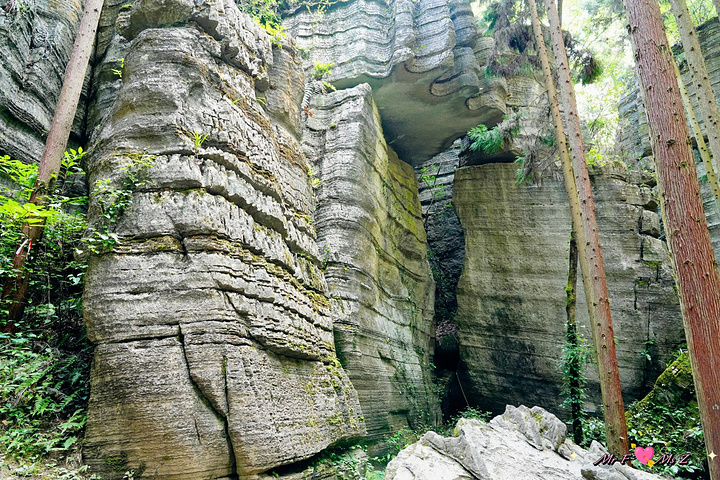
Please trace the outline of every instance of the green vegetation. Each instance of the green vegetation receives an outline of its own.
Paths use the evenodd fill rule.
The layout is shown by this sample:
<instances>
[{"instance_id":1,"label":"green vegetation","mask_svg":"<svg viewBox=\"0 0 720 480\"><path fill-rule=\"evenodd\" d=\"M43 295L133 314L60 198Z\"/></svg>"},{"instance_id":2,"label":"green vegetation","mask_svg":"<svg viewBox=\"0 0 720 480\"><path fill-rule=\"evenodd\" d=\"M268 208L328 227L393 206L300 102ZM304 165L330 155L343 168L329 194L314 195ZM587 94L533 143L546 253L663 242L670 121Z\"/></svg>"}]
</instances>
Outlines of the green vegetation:
<instances>
[{"instance_id":1,"label":"green vegetation","mask_svg":"<svg viewBox=\"0 0 720 480\"><path fill-rule=\"evenodd\" d=\"M236 3L240 10L249 14L258 25L266 31L271 38L271 42L276 45L280 45L286 35L284 28L281 24L281 20L279 10L280 8L278 0L238 0Z\"/></svg>"},{"instance_id":2,"label":"green vegetation","mask_svg":"<svg viewBox=\"0 0 720 480\"><path fill-rule=\"evenodd\" d=\"M482 151L487 154L493 153L503 148L504 142L502 133L498 127L488 129L486 125L480 124L469 131L468 136L473 143L469 146L472 151Z\"/></svg>"},{"instance_id":3,"label":"green vegetation","mask_svg":"<svg viewBox=\"0 0 720 480\"><path fill-rule=\"evenodd\" d=\"M7 325L8 304L3 303L0 312L0 362L0 449L5 455L3 462L10 462L17 474L28 475L44 472L47 478L72 480L83 474L84 468L60 467L51 460L69 456L79 465L77 450L84 426L89 389L89 371L91 348L85 336L81 313L82 284L85 265L75 260L73 254L81 245L85 224L86 197L74 193L78 180L83 174L77 163L85 152L80 149L67 151L47 208L28 204L38 167L0 156L0 176L6 186L0 190L0 269L3 279L16 274L12 267L12 259L20 244L34 252L34 262L28 266L31 276L27 305L21 320L14 325ZM38 245L28 245L23 242L22 221L36 222L39 216L46 221L43 241Z\"/></svg>"},{"instance_id":4,"label":"green vegetation","mask_svg":"<svg viewBox=\"0 0 720 480\"><path fill-rule=\"evenodd\" d=\"M114 232L115 227L125 210L131 205L133 193L140 187L151 184L148 175L148 169L153 166L154 156L145 154L132 154L126 155L130 160L120 169L122 173L118 188L107 178L96 180L93 191L93 196L100 211L100 217L101 221L99 225L89 227L84 240L85 245L93 254L102 254L111 251L119 239Z\"/></svg>"},{"instance_id":5,"label":"green vegetation","mask_svg":"<svg viewBox=\"0 0 720 480\"><path fill-rule=\"evenodd\" d=\"M637 460L633 460L633 467L660 475L669 475L684 478L697 478L693 476L699 469L705 456L705 450L699 412L695 395L689 357L685 349L680 349L674 359L656 381L655 386L645 398L629 406L626 415L631 446L647 447L652 446L655 450L654 461L665 454L676 455L690 454L690 465L659 465L649 466L640 464ZM596 418L589 418L584 423L585 445L587 448L593 439L604 444L605 430L603 422Z\"/></svg>"},{"instance_id":6,"label":"green vegetation","mask_svg":"<svg viewBox=\"0 0 720 480\"><path fill-rule=\"evenodd\" d=\"M487 154L492 154L504 148L519 134L521 127L520 123L521 115L516 114L511 116L506 115L501 123L490 129L485 125L481 124L471 129L467 135L472 142L469 148L473 151L481 151Z\"/></svg>"},{"instance_id":7,"label":"green vegetation","mask_svg":"<svg viewBox=\"0 0 720 480\"><path fill-rule=\"evenodd\" d=\"M331 75L331 68L336 64L332 62L328 63L323 63L315 62L313 66L313 70L312 75L315 80L321 80L327 75Z\"/></svg>"}]
</instances>

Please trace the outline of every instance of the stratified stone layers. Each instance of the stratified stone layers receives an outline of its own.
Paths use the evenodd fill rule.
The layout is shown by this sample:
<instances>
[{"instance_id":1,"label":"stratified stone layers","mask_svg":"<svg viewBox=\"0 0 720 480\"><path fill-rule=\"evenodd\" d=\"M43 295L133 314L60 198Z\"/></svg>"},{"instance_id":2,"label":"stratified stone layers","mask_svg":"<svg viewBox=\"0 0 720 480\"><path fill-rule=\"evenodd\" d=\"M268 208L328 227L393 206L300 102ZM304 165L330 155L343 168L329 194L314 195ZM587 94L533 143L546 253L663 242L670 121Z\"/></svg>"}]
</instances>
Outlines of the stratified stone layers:
<instances>
[{"instance_id":1,"label":"stratified stone layers","mask_svg":"<svg viewBox=\"0 0 720 480\"><path fill-rule=\"evenodd\" d=\"M61 89L64 72L73 46L75 35L82 13L83 2L79 0L59 0L55 1L0 1L0 154L30 163L39 161ZM75 118L72 130L71 145L82 133L82 127L85 114L84 94Z\"/></svg>"},{"instance_id":2,"label":"stratified stone layers","mask_svg":"<svg viewBox=\"0 0 720 480\"><path fill-rule=\"evenodd\" d=\"M516 184L515 164L488 164L456 170L453 202L465 232L465 263L458 287L458 325L462 363L460 373L461 382L470 402L501 411L504 402L541 404L563 416L563 381L560 371L565 325L565 287L567 280L570 216L562 181L547 179L540 185ZM665 244L657 238L660 234L659 216L653 212L657 206L650 188L641 182L651 180L633 172L609 169L603 174L596 172L592 175L597 218L608 283L622 384L627 401L638 398L662 370L675 347L684 341L680 312L673 286ZM583 287L579 281L577 293L577 316L581 332L591 348L592 337L589 329ZM589 364L586 369L589 380L589 409L600 404L596 368Z\"/></svg>"},{"instance_id":3,"label":"stratified stone layers","mask_svg":"<svg viewBox=\"0 0 720 480\"><path fill-rule=\"evenodd\" d=\"M121 478L126 469L156 479L243 478L308 458L328 446L365 434L357 396L335 355L331 309L312 222L312 194L308 172L294 133L303 83L298 54L288 46L273 55L268 38L230 2L164 5L162 15L150 15L158 5L145 0L120 13L115 24L122 36L113 36L97 75L100 81L93 114L100 121L93 134L89 168L91 185L106 177L117 188L139 161L150 162L149 183L138 186L115 231L120 240L111 253L92 256L87 274L84 307L89 337L96 345L84 456L88 464L105 479ZM100 229L98 196L91 198L91 225ZM124 62L121 77L108 75L121 51ZM257 101L256 90L268 90L264 102ZM191 26L158 28L165 23ZM274 60L276 68L270 78L267 72Z\"/></svg>"},{"instance_id":4,"label":"stratified stone layers","mask_svg":"<svg viewBox=\"0 0 720 480\"><path fill-rule=\"evenodd\" d=\"M422 221L417 182L412 167L398 159L383 138L378 111L372 99L370 87L364 84L357 87L315 97L303 139L304 149L312 161L318 205L315 216L321 253L331 294L341 308L335 310L335 340L339 356L358 394L370 440L376 440L400 428L435 423L439 411L437 395L433 392L431 363L434 341L433 300L434 286L427 259L427 246Z\"/></svg>"},{"instance_id":5,"label":"stratified stone layers","mask_svg":"<svg viewBox=\"0 0 720 480\"><path fill-rule=\"evenodd\" d=\"M484 69L494 41L489 38L478 38L475 19L468 3L442 0L356 0L334 4L321 13L300 9L283 21L287 30L307 52L306 71L311 71L315 64L333 63L328 79L340 89L367 82L372 86L375 99L381 111L387 140L403 160L415 165L447 149L454 141L479 123L493 125L501 120L505 110L507 87L502 79L485 77Z\"/></svg>"}]
</instances>

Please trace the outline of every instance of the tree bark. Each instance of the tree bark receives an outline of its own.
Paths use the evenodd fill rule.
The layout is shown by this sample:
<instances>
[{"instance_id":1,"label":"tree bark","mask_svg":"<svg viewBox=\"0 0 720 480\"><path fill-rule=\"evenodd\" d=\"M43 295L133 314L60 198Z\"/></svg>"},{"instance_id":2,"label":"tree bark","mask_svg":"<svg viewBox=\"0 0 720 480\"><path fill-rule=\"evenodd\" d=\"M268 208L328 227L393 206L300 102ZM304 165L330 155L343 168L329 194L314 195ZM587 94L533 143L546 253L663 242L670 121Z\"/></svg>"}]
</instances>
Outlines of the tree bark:
<instances>
[{"instance_id":1,"label":"tree bark","mask_svg":"<svg viewBox=\"0 0 720 480\"><path fill-rule=\"evenodd\" d=\"M86 72L93 47L100 14L104 0L86 0L85 10L79 26L72 52L63 79L63 84L43 153L30 201L37 205L46 205L47 195L51 193L62 162L79 100ZM5 282L2 298L11 302L9 317L5 329L12 332L23 311L29 283L29 277L26 266L32 252L32 248L42 236L44 225L31 226L24 223L22 230L26 239L18 249L13 259L14 276Z\"/></svg>"},{"instance_id":2,"label":"tree bark","mask_svg":"<svg viewBox=\"0 0 720 480\"><path fill-rule=\"evenodd\" d=\"M655 0L624 0L629 22L628 28L636 62L639 80L648 119L666 235L671 254L680 301L707 453L711 480L720 480L720 361L720 278L704 213L697 174L690 144L690 139L677 82L673 73L672 60L658 4Z\"/></svg>"},{"instance_id":3,"label":"tree bark","mask_svg":"<svg viewBox=\"0 0 720 480\"><path fill-rule=\"evenodd\" d=\"M720 157L720 113L709 78L704 58L701 51L696 31L685 0L669 0L675 17L692 80L696 96L708 139L709 148L713 158Z\"/></svg>"},{"instance_id":4,"label":"tree bark","mask_svg":"<svg viewBox=\"0 0 720 480\"><path fill-rule=\"evenodd\" d=\"M569 149L581 211L582 221L578 232L582 254L579 256L593 337L603 404L608 447L611 453L620 456L628 452L628 443L624 404L622 397L615 342L604 268L595 215L594 204L584 151L582 136L575 98L555 0L545 0L550 26L550 31L559 77L559 89L566 116L566 129Z\"/></svg>"},{"instance_id":5,"label":"tree bark","mask_svg":"<svg viewBox=\"0 0 720 480\"><path fill-rule=\"evenodd\" d=\"M711 158L690 99L681 76L676 62L673 59L673 65L678 84L681 97L683 103L694 134L700 155L706 170L708 181L715 196L718 208L720 208L720 188L714 168L712 164Z\"/></svg>"}]
</instances>

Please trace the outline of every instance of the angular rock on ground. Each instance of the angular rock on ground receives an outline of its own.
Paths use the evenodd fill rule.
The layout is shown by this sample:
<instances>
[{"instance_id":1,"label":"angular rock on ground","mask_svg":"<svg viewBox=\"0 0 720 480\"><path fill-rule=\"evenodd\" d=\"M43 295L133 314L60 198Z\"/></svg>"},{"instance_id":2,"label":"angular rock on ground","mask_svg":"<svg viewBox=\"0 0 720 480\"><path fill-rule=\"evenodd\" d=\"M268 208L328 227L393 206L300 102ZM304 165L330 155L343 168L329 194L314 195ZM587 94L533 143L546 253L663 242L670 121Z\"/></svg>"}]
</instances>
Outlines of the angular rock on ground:
<instances>
[{"instance_id":1,"label":"angular rock on ground","mask_svg":"<svg viewBox=\"0 0 720 480\"><path fill-rule=\"evenodd\" d=\"M594 443L589 450L582 449L565 437L565 426L559 419L540 407L528 408L524 406L516 407L508 405L504 414L496 417L487 423L474 419L462 419L456 424L454 437L443 437L432 431L426 433L419 441L403 450L388 464L385 474L385 480L543 480L548 479L563 480L661 480L661 477L618 464L596 466L592 464L607 453L600 444Z\"/></svg>"}]
</instances>

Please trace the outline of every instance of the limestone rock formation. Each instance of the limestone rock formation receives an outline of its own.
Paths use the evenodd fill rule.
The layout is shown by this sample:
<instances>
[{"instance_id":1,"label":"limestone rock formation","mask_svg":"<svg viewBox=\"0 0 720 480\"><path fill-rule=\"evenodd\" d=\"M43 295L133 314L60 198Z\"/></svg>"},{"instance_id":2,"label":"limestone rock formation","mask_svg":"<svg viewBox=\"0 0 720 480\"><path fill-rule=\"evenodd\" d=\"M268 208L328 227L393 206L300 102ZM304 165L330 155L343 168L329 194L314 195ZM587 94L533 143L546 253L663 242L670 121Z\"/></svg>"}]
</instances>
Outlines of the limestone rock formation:
<instances>
[{"instance_id":1,"label":"limestone rock formation","mask_svg":"<svg viewBox=\"0 0 720 480\"><path fill-rule=\"evenodd\" d=\"M310 72L316 63L333 63L328 80L341 89L367 82L372 86L376 102L380 109L387 141L404 161L416 165L443 151L470 128L480 123L495 125L504 115L507 87L504 80L485 77L484 68L494 40L487 38L478 38L474 18L469 4L458 0L448 2L440 0L393 0L385 3L368 0L336 3L322 13L299 9L283 21L287 30L308 53L305 68Z\"/></svg>"},{"instance_id":2,"label":"limestone rock formation","mask_svg":"<svg viewBox=\"0 0 720 480\"><path fill-rule=\"evenodd\" d=\"M6 1L0 2L0 153L29 163L40 159L62 85L64 71L72 49L76 32L82 13L82 2L78 0L60 0L51 2L36 2ZM73 123L71 144L75 143L84 131L85 101L84 94Z\"/></svg>"},{"instance_id":3,"label":"limestone rock formation","mask_svg":"<svg viewBox=\"0 0 720 480\"><path fill-rule=\"evenodd\" d=\"M323 265L331 296L337 307L334 311L335 344L342 363L357 391L370 441L377 440L397 430L438 421L438 399L433 389L431 363L434 344L433 298L434 286L428 265L426 239L422 221L417 182L412 167L401 161L384 140L378 111L368 85L363 85L315 97L310 105L311 111L303 137L303 147L311 164L317 207L314 215Z\"/></svg>"},{"instance_id":4,"label":"limestone rock formation","mask_svg":"<svg viewBox=\"0 0 720 480\"><path fill-rule=\"evenodd\" d=\"M258 473L306 459L335 443L362 436L365 432L356 392L335 355L331 307L311 217L313 205L310 177L294 132L303 82L298 54L289 45L274 56L267 36L230 1L163 4L164 15L153 14L160 4L144 0L117 14L117 36L101 33L108 41L96 76L113 85L98 87L92 114L97 121L90 148L89 181L94 188L90 216L91 227L101 234L107 226L119 239L114 248L91 256L86 281L84 308L89 338L96 344L84 455L93 470L108 479L120 478L128 468L147 478L250 478ZM118 219L107 214L127 191L133 202ZM125 60L121 77L107 75L116 65L118 51ZM264 108L256 93L272 86L279 91L267 94ZM278 63L271 81L267 73L275 59Z\"/></svg>"},{"instance_id":5,"label":"limestone rock formation","mask_svg":"<svg viewBox=\"0 0 720 480\"><path fill-rule=\"evenodd\" d=\"M488 409L501 410L504 401L536 403L560 414L562 382L559 366L564 338L565 310L565 291L570 220L565 191L560 181L548 179L539 184L515 184L515 164L488 164L457 169L452 200L465 232L465 263L458 287L458 308L457 323L462 363L460 378L467 395ZM607 169L603 172L592 172L597 217L607 274L622 383L627 400L637 398L662 371L676 346L685 340L680 313L664 243L658 239L657 204L650 187L653 179L636 171ZM582 287L579 281L577 313L581 333L591 342ZM591 404L599 401L596 371L590 365L587 369Z\"/></svg>"},{"instance_id":6,"label":"limestone rock formation","mask_svg":"<svg viewBox=\"0 0 720 480\"><path fill-rule=\"evenodd\" d=\"M455 437L443 437L432 431L428 432L416 443L408 447L389 463L385 475L386 480L492 480L511 479L538 480L550 478L558 480L575 480L579 478L590 480L661 480L658 476L646 473L618 463L611 465L592 465L606 453L599 444L593 443L588 452L566 438L566 427L558 418L539 407L528 408L524 406L516 407L508 405L503 415L495 417L488 423L473 419L461 419L455 428Z\"/></svg>"},{"instance_id":7,"label":"limestone rock formation","mask_svg":"<svg viewBox=\"0 0 720 480\"><path fill-rule=\"evenodd\" d=\"M415 167L419 185L419 192L423 213L423 221L427 236L430 253L430 261L433 268L436 285L435 307L437 323L451 320L457 308L456 291L464 260L464 240L462 227L452 206L452 193L455 171L458 167L461 141L457 140L450 149Z\"/></svg>"}]
</instances>

